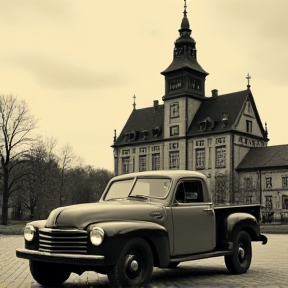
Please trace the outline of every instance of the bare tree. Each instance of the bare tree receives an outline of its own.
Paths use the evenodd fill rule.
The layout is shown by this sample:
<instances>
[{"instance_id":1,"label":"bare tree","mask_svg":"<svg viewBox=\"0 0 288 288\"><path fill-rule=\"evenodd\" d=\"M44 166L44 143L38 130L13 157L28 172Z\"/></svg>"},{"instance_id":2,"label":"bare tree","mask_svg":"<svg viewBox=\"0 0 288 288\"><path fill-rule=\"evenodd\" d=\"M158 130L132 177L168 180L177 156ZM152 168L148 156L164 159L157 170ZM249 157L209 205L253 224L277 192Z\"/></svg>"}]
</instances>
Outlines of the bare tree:
<instances>
[{"instance_id":1,"label":"bare tree","mask_svg":"<svg viewBox=\"0 0 288 288\"><path fill-rule=\"evenodd\" d=\"M72 165L72 162L75 157L72 147L68 144L65 144L61 149L60 154L61 152L61 155L59 159L59 166L61 170L60 182L59 193L59 205L62 206L65 200L65 198L67 198L71 195L65 195L64 197L64 191L63 191L65 179L66 179L67 172Z\"/></svg>"},{"instance_id":2,"label":"bare tree","mask_svg":"<svg viewBox=\"0 0 288 288\"><path fill-rule=\"evenodd\" d=\"M3 135L3 145L0 152L2 172L3 172L3 189L2 218L2 225L8 225L8 205L11 194L19 188L19 180L26 172L16 175L18 174L13 175L13 169L24 161L27 150L33 139L30 136L31 132L36 126L37 122L31 114L25 101L18 101L16 96L10 95L6 96L2 95L0 97L1 119L1 128Z\"/></svg>"}]
</instances>

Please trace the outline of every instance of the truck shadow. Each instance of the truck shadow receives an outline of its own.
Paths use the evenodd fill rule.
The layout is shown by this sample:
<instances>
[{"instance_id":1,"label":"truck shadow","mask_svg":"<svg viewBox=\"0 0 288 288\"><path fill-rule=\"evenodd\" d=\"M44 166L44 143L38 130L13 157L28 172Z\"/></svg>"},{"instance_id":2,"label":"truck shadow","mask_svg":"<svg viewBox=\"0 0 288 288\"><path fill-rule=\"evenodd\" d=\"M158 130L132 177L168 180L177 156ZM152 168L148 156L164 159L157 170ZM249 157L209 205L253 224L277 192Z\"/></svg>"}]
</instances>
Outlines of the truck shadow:
<instances>
[{"instance_id":1,"label":"truck shadow","mask_svg":"<svg viewBox=\"0 0 288 288\"><path fill-rule=\"evenodd\" d=\"M207 282L215 281L215 286L219 277L231 275L224 266L222 267L216 267L198 266L191 267L190 265L186 266L182 264L178 267L174 269L163 269L155 268L152 277L151 284L146 288L179 288L179 285L192 285L196 288L198 283L204 281L207 286ZM86 272L79 276L74 274L60 287L67 288L110 288L108 280L106 275L100 275L94 272ZM31 288L39 288L43 286L35 283L31 285ZM57 286L52 288L58 288Z\"/></svg>"}]
</instances>

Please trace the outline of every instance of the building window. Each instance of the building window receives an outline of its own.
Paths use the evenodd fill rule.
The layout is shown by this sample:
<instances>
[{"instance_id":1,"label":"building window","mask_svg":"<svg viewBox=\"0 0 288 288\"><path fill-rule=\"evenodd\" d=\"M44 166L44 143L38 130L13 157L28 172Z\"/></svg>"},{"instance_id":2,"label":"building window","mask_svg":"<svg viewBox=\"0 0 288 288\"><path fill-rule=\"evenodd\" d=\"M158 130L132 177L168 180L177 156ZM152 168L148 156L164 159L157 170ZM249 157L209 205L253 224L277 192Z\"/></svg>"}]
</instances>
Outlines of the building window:
<instances>
[{"instance_id":1,"label":"building window","mask_svg":"<svg viewBox=\"0 0 288 288\"><path fill-rule=\"evenodd\" d=\"M129 149L127 150L122 150L122 155L125 156L129 156L130 154L130 150Z\"/></svg>"},{"instance_id":2,"label":"building window","mask_svg":"<svg viewBox=\"0 0 288 288\"><path fill-rule=\"evenodd\" d=\"M245 191L246 190L252 190L252 178L250 177L246 177L244 180Z\"/></svg>"},{"instance_id":3,"label":"building window","mask_svg":"<svg viewBox=\"0 0 288 288\"><path fill-rule=\"evenodd\" d=\"M223 147L216 147L216 168L221 168L226 167L226 146L221 146Z\"/></svg>"},{"instance_id":4,"label":"building window","mask_svg":"<svg viewBox=\"0 0 288 288\"><path fill-rule=\"evenodd\" d=\"M247 100L245 110L245 114L247 114L251 116L252 114L252 108L251 104L249 100Z\"/></svg>"},{"instance_id":5,"label":"building window","mask_svg":"<svg viewBox=\"0 0 288 288\"><path fill-rule=\"evenodd\" d=\"M252 133L252 121L248 120L246 120L246 132L248 133Z\"/></svg>"},{"instance_id":6,"label":"building window","mask_svg":"<svg viewBox=\"0 0 288 288\"><path fill-rule=\"evenodd\" d=\"M204 140L199 140L197 141L196 142L196 146L199 147L203 147L204 145Z\"/></svg>"},{"instance_id":7,"label":"building window","mask_svg":"<svg viewBox=\"0 0 288 288\"><path fill-rule=\"evenodd\" d=\"M205 149L197 149L196 152L196 169L204 169L205 167Z\"/></svg>"},{"instance_id":8,"label":"building window","mask_svg":"<svg viewBox=\"0 0 288 288\"><path fill-rule=\"evenodd\" d=\"M160 146L152 146L151 149L152 152L160 151Z\"/></svg>"},{"instance_id":9,"label":"building window","mask_svg":"<svg viewBox=\"0 0 288 288\"><path fill-rule=\"evenodd\" d=\"M146 155L141 155L143 156L139 156L139 172L144 171L146 171L146 161L147 163L146 159Z\"/></svg>"},{"instance_id":10,"label":"building window","mask_svg":"<svg viewBox=\"0 0 288 288\"><path fill-rule=\"evenodd\" d=\"M201 81L194 79L189 77L189 84L190 88L194 89L192 90L197 90L201 91L202 87L201 86Z\"/></svg>"},{"instance_id":11,"label":"building window","mask_svg":"<svg viewBox=\"0 0 288 288\"><path fill-rule=\"evenodd\" d=\"M141 147L143 148L139 148L139 153L142 154L146 154L147 152L147 147Z\"/></svg>"},{"instance_id":12,"label":"building window","mask_svg":"<svg viewBox=\"0 0 288 288\"><path fill-rule=\"evenodd\" d=\"M266 177L266 188L268 189L272 188L272 177Z\"/></svg>"},{"instance_id":13,"label":"building window","mask_svg":"<svg viewBox=\"0 0 288 288\"><path fill-rule=\"evenodd\" d=\"M153 154L152 155L152 170L160 170L160 153L155 153Z\"/></svg>"},{"instance_id":14,"label":"building window","mask_svg":"<svg viewBox=\"0 0 288 288\"><path fill-rule=\"evenodd\" d=\"M282 209L288 209L288 196L287 195L283 195L282 198Z\"/></svg>"},{"instance_id":15,"label":"building window","mask_svg":"<svg viewBox=\"0 0 288 288\"><path fill-rule=\"evenodd\" d=\"M225 137L219 137L221 138L216 138L216 145L219 144L225 144Z\"/></svg>"},{"instance_id":16,"label":"building window","mask_svg":"<svg viewBox=\"0 0 288 288\"><path fill-rule=\"evenodd\" d=\"M179 102L174 102L176 103L171 103L170 106L170 118L175 118L179 117Z\"/></svg>"},{"instance_id":17,"label":"building window","mask_svg":"<svg viewBox=\"0 0 288 288\"><path fill-rule=\"evenodd\" d=\"M169 143L169 150L173 150L178 149L179 145L178 142L173 142L175 143Z\"/></svg>"},{"instance_id":18,"label":"building window","mask_svg":"<svg viewBox=\"0 0 288 288\"><path fill-rule=\"evenodd\" d=\"M124 157L126 158L122 158L122 174L126 174L129 173L129 157Z\"/></svg>"},{"instance_id":19,"label":"building window","mask_svg":"<svg viewBox=\"0 0 288 288\"><path fill-rule=\"evenodd\" d=\"M171 126L170 129L170 136L175 136L179 135L179 125L175 125L177 126Z\"/></svg>"},{"instance_id":20,"label":"building window","mask_svg":"<svg viewBox=\"0 0 288 288\"><path fill-rule=\"evenodd\" d=\"M283 188L287 188L288 186L288 176L282 176L282 186Z\"/></svg>"},{"instance_id":21,"label":"building window","mask_svg":"<svg viewBox=\"0 0 288 288\"><path fill-rule=\"evenodd\" d=\"M170 152L169 155L169 169L179 169L179 164L180 160L179 157L179 152Z\"/></svg>"},{"instance_id":22,"label":"building window","mask_svg":"<svg viewBox=\"0 0 288 288\"><path fill-rule=\"evenodd\" d=\"M178 79L173 79L169 81L169 90L173 90L180 89L182 86L182 78L176 78Z\"/></svg>"}]
</instances>

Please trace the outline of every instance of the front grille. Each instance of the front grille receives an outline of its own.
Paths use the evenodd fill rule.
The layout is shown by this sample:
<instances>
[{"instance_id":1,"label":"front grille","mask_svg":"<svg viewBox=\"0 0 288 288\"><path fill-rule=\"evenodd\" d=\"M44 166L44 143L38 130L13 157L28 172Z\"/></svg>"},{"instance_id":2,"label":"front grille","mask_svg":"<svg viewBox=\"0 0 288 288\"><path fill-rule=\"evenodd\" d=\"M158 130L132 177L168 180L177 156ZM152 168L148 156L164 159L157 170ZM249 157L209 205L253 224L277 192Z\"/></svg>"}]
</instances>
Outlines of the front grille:
<instances>
[{"instance_id":1,"label":"front grille","mask_svg":"<svg viewBox=\"0 0 288 288\"><path fill-rule=\"evenodd\" d=\"M74 229L56 229L44 228L39 230L39 251L47 252L52 253L66 253L83 254L87 254L87 240L88 236L86 231Z\"/></svg>"}]
</instances>

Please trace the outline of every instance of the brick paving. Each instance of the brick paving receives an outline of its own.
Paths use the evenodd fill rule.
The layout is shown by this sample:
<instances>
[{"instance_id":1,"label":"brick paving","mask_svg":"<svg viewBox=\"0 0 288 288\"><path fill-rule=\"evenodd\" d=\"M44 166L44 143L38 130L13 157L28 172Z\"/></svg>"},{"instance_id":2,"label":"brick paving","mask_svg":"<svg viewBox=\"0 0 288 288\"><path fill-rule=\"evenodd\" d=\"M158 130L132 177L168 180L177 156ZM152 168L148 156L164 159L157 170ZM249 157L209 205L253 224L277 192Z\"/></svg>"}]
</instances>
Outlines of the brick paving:
<instances>
[{"instance_id":1,"label":"brick paving","mask_svg":"<svg viewBox=\"0 0 288 288\"><path fill-rule=\"evenodd\" d=\"M154 269L152 281L150 288L185 288L192 287L201 288L216 287L220 288L231 287L235 288L266 287L271 288L282 287L280 288L288 287L288 237L284 234L266 234L268 237L268 244L264 245L260 243L253 243L253 258L251 267L246 274L240 275L231 275L226 269L224 264L223 257L220 257L181 263L177 269ZM27 260L22 259L15 257L15 249L19 247L23 247L23 240L22 236L16 235L0 235L0 288L39 288L43 286L37 284L30 274ZM63 286L66 288L108 288L109 284L106 276L92 272L86 272L79 276L73 273Z\"/></svg>"}]
</instances>

